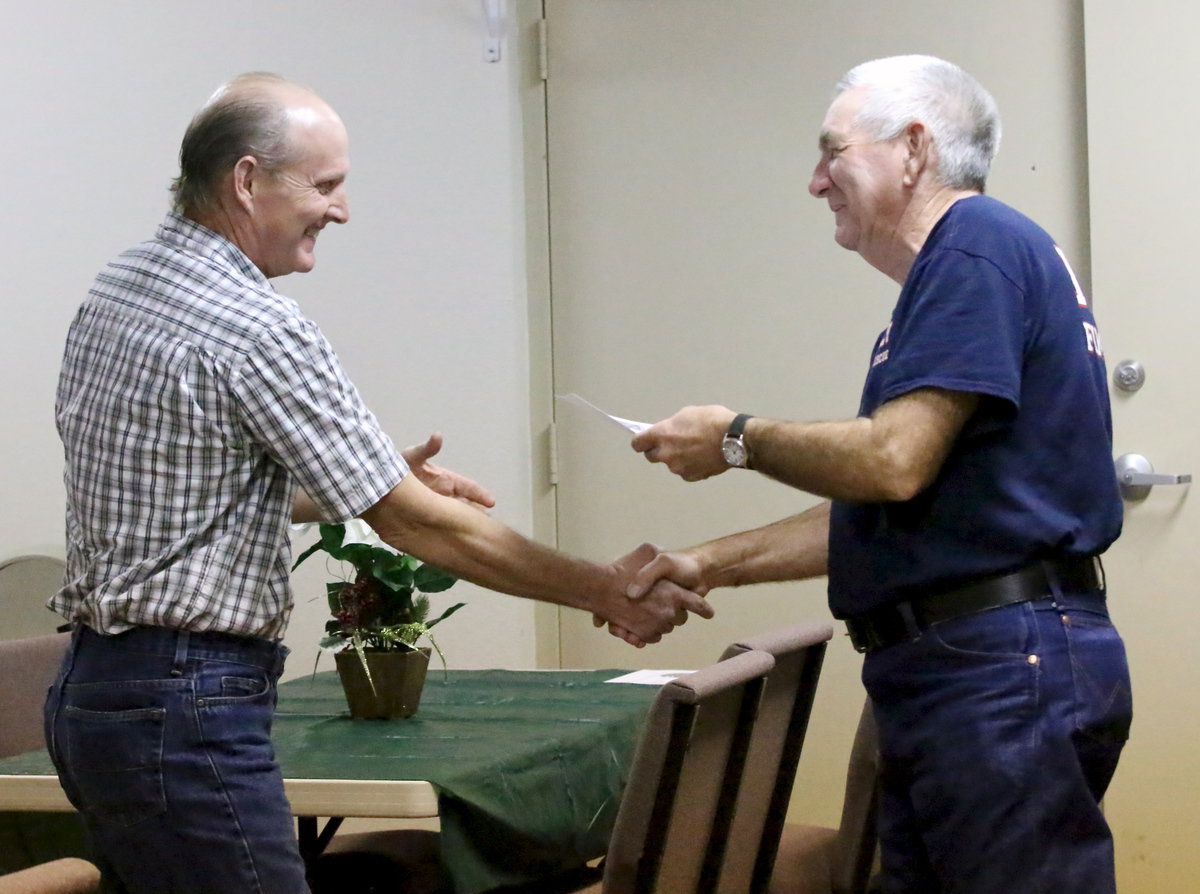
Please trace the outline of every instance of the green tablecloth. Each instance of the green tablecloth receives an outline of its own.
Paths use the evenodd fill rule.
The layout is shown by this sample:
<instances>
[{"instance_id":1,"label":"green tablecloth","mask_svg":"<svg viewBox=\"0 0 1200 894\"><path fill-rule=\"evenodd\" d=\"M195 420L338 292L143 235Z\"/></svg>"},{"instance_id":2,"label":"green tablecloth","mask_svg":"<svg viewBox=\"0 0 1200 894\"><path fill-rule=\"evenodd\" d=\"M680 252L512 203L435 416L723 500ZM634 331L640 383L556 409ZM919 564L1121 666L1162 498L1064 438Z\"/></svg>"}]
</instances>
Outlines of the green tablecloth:
<instances>
[{"instance_id":1,"label":"green tablecloth","mask_svg":"<svg viewBox=\"0 0 1200 894\"><path fill-rule=\"evenodd\" d=\"M418 714L402 721L350 720L336 672L326 672L281 684L272 740L285 778L427 780L438 790L444 861L458 892L473 894L501 885L523 882L583 863L604 854L642 722L657 691L655 687L603 683L623 671L443 671L431 667ZM0 773L54 774L48 755L43 750L0 760Z\"/></svg>"},{"instance_id":2,"label":"green tablecloth","mask_svg":"<svg viewBox=\"0 0 1200 894\"><path fill-rule=\"evenodd\" d=\"M418 713L412 719L389 721L350 721L336 674L329 672L283 684L273 734L285 778L414 779L431 781L439 793L444 861L458 891L470 894L500 885L518 883L582 863L604 853L641 725L657 688L603 683L621 671L430 671Z\"/></svg>"}]
</instances>

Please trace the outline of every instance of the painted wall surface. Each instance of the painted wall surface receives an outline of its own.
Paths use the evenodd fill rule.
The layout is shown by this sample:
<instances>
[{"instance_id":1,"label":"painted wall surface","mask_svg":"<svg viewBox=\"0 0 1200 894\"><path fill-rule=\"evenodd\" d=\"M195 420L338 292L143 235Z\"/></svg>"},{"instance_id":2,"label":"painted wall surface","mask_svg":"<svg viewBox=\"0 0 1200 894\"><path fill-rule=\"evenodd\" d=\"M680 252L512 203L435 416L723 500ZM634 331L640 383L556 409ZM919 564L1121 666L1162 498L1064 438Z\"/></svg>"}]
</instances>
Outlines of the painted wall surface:
<instances>
[{"instance_id":1,"label":"painted wall surface","mask_svg":"<svg viewBox=\"0 0 1200 894\"><path fill-rule=\"evenodd\" d=\"M63 554L61 450L53 424L53 400L64 334L96 271L115 254L151 235L165 212L180 139L192 114L221 82L245 70L273 70L315 88L341 113L351 137L350 223L322 233L314 272L275 280L324 329L363 396L400 447L440 429L446 434L445 463L485 482L500 500L495 515L526 533L531 528L528 339L525 281L523 147L514 54L485 63L483 11L475 0L368 0L344 7L306 0L174 4L142 0L94 4L76 1L4 5L6 26L0 33L0 167L7 175L5 210L0 225L0 419L0 559L26 553ZM446 595L471 603L439 637L455 666L530 665L533 660L534 604L460 585ZM297 607L287 641L293 650L290 674L310 671L325 609L319 562L296 573Z\"/></svg>"}]
</instances>

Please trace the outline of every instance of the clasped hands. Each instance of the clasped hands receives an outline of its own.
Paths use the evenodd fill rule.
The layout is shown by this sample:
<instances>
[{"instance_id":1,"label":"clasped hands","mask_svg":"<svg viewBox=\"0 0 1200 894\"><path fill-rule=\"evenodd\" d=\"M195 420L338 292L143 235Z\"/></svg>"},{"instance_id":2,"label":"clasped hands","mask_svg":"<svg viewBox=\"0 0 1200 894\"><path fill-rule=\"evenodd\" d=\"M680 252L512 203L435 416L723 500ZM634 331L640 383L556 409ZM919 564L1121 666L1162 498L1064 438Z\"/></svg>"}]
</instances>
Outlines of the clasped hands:
<instances>
[{"instance_id":1,"label":"clasped hands","mask_svg":"<svg viewBox=\"0 0 1200 894\"><path fill-rule=\"evenodd\" d=\"M644 543L612 564L619 588L605 609L593 611L593 622L598 628L607 624L610 633L637 647L656 642L676 627L686 623L690 612L706 619L714 617L714 610L705 597L709 589L703 581L700 562L688 552L662 552L652 544Z\"/></svg>"},{"instance_id":2,"label":"clasped hands","mask_svg":"<svg viewBox=\"0 0 1200 894\"><path fill-rule=\"evenodd\" d=\"M702 584L699 562L684 552L663 552L646 542L603 569L606 578L592 609L595 626L608 625L610 633L637 647L656 642L694 614L707 619L713 617L715 611L705 597L708 588ZM475 481L429 461L439 453L444 439L436 432L423 443L412 445L401 452L414 474L433 490L484 511L495 505L493 495ZM665 449L661 460L646 453L649 460L667 462L672 471L684 475L673 463L691 451L681 442L690 441L698 453L704 454L697 431L705 422L686 418L695 409L722 433L734 415L727 410L728 418L721 422L722 407L686 409L637 436L634 447L642 440L648 446L663 446L669 441L675 442ZM691 481L716 473L712 470Z\"/></svg>"}]
</instances>

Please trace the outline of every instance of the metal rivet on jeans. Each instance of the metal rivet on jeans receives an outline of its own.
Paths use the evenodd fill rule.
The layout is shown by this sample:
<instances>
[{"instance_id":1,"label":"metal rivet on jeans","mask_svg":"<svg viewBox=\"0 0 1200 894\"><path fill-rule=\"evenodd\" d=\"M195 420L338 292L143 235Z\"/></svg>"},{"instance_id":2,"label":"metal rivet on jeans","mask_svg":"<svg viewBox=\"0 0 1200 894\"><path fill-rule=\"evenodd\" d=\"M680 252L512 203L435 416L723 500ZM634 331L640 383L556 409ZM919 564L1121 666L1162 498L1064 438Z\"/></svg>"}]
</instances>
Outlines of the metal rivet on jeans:
<instances>
[{"instance_id":1,"label":"metal rivet on jeans","mask_svg":"<svg viewBox=\"0 0 1200 894\"><path fill-rule=\"evenodd\" d=\"M1035 654L1031 654L1027 656L1027 661L1030 665L1034 665L1038 664L1039 660L1038 656Z\"/></svg>"}]
</instances>

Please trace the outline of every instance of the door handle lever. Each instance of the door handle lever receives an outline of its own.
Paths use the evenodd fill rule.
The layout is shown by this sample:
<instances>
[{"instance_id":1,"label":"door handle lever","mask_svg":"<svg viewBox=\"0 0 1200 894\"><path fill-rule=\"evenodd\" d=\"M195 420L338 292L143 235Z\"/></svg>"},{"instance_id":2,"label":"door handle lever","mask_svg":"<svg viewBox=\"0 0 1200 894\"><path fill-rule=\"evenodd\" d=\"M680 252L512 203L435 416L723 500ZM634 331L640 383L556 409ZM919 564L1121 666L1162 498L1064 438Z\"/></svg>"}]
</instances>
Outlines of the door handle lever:
<instances>
[{"instance_id":1,"label":"door handle lever","mask_svg":"<svg viewBox=\"0 0 1200 894\"><path fill-rule=\"evenodd\" d=\"M1144 499L1154 485L1174 485L1191 483L1192 477L1190 473L1176 474L1154 473L1152 463L1142 455L1130 453L1122 455L1115 462L1115 468L1122 496L1125 500L1132 501Z\"/></svg>"}]
</instances>

